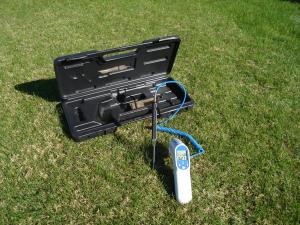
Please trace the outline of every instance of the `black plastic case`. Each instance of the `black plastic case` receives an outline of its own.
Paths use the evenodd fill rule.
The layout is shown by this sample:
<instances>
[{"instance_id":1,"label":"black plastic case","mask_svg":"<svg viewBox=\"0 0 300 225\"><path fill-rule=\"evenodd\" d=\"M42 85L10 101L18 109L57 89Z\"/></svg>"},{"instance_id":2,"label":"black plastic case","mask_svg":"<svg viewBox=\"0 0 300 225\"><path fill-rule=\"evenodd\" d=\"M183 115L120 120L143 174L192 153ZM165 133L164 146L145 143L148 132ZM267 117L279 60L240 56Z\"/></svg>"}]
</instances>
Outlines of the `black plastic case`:
<instances>
[{"instance_id":1,"label":"black plastic case","mask_svg":"<svg viewBox=\"0 0 300 225\"><path fill-rule=\"evenodd\" d=\"M155 85L167 80L172 80L168 75L171 71L180 42L179 37L173 36L169 36L145 41L139 44L132 45L101 51L94 50L60 57L54 60L54 67L63 110L71 135L75 140L79 141L99 135L115 132L118 126L134 121L151 117L154 88ZM172 84L160 89L158 109L158 116L163 117L173 112L180 103L183 97L183 92L178 85ZM188 95L184 107L190 109L193 105L193 101Z\"/></svg>"}]
</instances>

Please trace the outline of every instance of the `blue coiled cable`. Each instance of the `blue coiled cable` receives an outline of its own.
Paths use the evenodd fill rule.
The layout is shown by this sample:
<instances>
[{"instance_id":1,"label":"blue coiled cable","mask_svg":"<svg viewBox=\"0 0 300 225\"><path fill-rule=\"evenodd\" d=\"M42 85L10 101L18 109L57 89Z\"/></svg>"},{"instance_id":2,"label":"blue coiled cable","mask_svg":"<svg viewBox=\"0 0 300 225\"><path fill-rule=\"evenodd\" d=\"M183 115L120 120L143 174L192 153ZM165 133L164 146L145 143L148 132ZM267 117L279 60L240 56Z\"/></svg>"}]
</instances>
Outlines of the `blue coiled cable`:
<instances>
[{"instance_id":1,"label":"blue coiled cable","mask_svg":"<svg viewBox=\"0 0 300 225\"><path fill-rule=\"evenodd\" d=\"M160 88L165 86L168 84L177 84L181 88L184 93L184 95L183 99L181 103L175 111L175 112L161 122L157 124L156 125L156 129L161 132L165 132L171 134L180 136L185 138L190 141L190 142L194 147L194 148L198 151L190 156L192 158L201 154L204 153L204 149L202 147L194 138L194 137L187 133L173 128L163 127L165 126L159 126L169 121L175 117L178 112L182 109L186 101L187 95L186 89L184 87L180 82L173 80L171 81L166 81L161 83L156 86L155 93L155 101L158 92Z\"/></svg>"}]
</instances>

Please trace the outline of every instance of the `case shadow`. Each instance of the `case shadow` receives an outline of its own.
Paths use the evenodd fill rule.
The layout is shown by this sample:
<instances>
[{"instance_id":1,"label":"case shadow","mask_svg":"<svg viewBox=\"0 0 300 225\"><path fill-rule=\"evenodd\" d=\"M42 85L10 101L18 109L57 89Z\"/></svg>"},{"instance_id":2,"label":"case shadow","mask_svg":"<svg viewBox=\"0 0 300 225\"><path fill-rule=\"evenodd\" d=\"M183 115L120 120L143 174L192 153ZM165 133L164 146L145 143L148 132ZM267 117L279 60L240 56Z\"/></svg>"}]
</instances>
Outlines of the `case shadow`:
<instances>
[{"instance_id":1,"label":"case shadow","mask_svg":"<svg viewBox=\"0 0 300 225\"><path fill-rule=\"evenodd\" d=\"M61 103L59 103L60 99L58 94L58 90L56 80L54 79L40 79L15 85L16 90L29 95L37 96L44 99L45 100L51 102L57 102L56 106L56 110L58 114L60 123L60 125L65 135L70 139L72 139L72 138L68 129L67 123L64 116L61 105Z\"/></svg>"},{"instance_id":2,"label":"case shadow","mask_svg":"<svg viewBox=\"0 0 300 225\"><path fill-rule=\"evenodd\" d=\"M23 93L40 97L50 102L58 102L59 98L57 84L55 79L39 79L41 80L36 80L19 84L15 85L15 89Z\"/></svg>"}]
</instances>

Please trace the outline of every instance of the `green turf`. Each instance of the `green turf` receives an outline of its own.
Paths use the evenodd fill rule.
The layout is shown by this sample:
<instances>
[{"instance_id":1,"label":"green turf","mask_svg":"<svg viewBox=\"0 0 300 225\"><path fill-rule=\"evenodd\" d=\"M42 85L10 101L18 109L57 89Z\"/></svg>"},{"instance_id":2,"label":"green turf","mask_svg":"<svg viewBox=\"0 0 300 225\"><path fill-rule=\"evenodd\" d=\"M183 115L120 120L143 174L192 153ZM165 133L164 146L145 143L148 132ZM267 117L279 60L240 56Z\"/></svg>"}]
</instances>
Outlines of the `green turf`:
<instances>
[{"instance_id":1,"label":"green turf","mask_svg":"<svg viewBox=\"0 0 300 225\"><path fill-rule=\"evenodd\" d=\"M300 118L300 5L293 1L236 0L232 1L131 1L30 1L2 0L0 4L0 119L0 224L164 224L299 224L300 218L299 168ZM154 37L176 34L183 38L171 76L185 84L196 103L193 110L181 114L170 125L193 134L205 146L206 154L192 160L193 201L185 206L178 205L172 194L172 180L169 157L159 161L163 167L156 171L151 169L144 153L149 152L150 132L146 127L151 121L143 121L122 127L113 135L102 136L77 144L67 136L62 126L52 61L59 56L92 49L100 50L138 42ZM161 151L165 151L170 137L161 133L159 137Z\"/></svg>"}]
</instances>

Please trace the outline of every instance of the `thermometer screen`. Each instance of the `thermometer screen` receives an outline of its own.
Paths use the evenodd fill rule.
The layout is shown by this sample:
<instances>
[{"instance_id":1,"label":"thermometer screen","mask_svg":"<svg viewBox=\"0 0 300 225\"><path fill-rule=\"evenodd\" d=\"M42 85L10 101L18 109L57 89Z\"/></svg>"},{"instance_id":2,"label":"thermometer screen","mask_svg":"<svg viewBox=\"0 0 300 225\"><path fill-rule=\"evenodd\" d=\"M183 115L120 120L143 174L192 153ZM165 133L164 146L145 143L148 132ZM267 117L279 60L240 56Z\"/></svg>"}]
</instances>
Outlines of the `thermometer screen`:
<instances>
[{"instance_id":1,"label":"thermometer screen","mask_svg":"<svg viewBox=\"0 0 300 225\"><path fill-rule=\"evenodd\" d=\"M186 151L178 151L177 154L177 160L187 160Z\"/></svg>"},{"instance_id":2,"label":"thermometer screen","mask_svg":"<svg viewBox=\"0 0 300 225\"><path fill-rule=\"evenodd\" d=\"M189 168L189 152L186 146L181 145L176 148L176 165L178 168L179 169L184 170Z\"/></svg>"}]
</instances>

